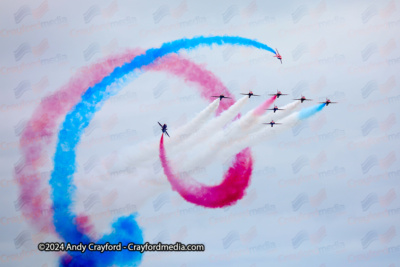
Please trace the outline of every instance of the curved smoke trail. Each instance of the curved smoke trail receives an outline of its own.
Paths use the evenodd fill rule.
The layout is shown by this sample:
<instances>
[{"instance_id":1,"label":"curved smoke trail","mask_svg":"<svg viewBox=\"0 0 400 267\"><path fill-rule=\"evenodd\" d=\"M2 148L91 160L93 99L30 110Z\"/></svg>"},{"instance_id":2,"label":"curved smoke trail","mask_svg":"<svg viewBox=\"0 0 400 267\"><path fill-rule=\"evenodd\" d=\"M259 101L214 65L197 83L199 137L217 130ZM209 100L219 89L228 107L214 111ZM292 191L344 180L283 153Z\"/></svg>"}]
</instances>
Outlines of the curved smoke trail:
<instances>
[{"instance_id":1,"label":"curved smoke trail","mask_svg":"<svg viewBox=\"0 0 400 267\"><path fill-rule=\"evenodd\" d=\"M54 232L52 220L53 212L51 203L48 202L49 198L49 194L46 189L42 188L41 181L47 179L46 175L40 172L39 169L46 162L42 159L47 157L45 148L51 144L57 131L60 118L78 102L81 96L87 88L93 86L100 81L105 76L111 73L113 69L124 64L140 53L138 50L132 50L121 55L112 56L102 62L96 63L91 66L80 69L75 76L68 83L55 93L45 98L34 112L30 120L28 121L20 139L20 146L25 167L20 172L16 172L15 176L20 186L20 199L23 213L26 218L30 219L31 223L41 229L46 229L51 232ZM86 222L88 218L83 216L76 218L78 222Z\"/></svg>"},{"instance_id":2,"label":"curved smoke trail","mask_svg":"<svg viewBox=\"0 0 400 267\"><path fill-rule=\"evenodd\" d=\"M72 210L73 201L72 200L75 189L73 183L73 175L75 171L76 156L75 151L83 132L95 114L109 97L117 93L119 88L111 86L117 81L125 79L127 74L132 71L140 69L152 63L156 60L170 53L176 53L182 49L192 49L201 45L226 44L249 46L269 51L275 53L274 50L266 45L253 40L239 37L218 37L196 37L192 39L183 39L164 44L159 48L149 49L143 54L134 58L132 61L114 69L111 73L93 86L87 89L82 96L81 100L67 115L58 136L58 141L54 161L54 169L51 176L50 183L53 189L52 194L52 198L54 205L54 223L56 230L63 239L68 240L73 243L88 242L90 238L78 230L74 222L77 217ZM123 221L123 225L127 225L128 221L132 224L136 223L132 217L120 217L117 222ZM139 255L135 260L140 261ZM94 262L98 258L92 258Z\"/></svg>"},{"instance_id":3,"label":"curved smoke trail","mask_svg":"<svg viewBox=\"0 0 400 267\"><path fill-rule=\"evenodd\" d=\"M102 253L98 251L85 251L85 253L77 252L70 252L62 257L60 262L62 266L111 266L115 265L120 266L125 266L129 263L129 266L137 266L141 263L142 255L140 252L134 252L122 249L123 250L116 253L112 251ZM100 244L104 244L108 242L111 244L117 244L121 242L123 247L134 241L135 244L144 244L143 239L142 230L137 223L135 219L137 214L131 214L131 215L118 218L119 219L112 224L112 233L105 235L95 243ZM93 241L83 235L81 236L71 236L67 241L73 243L69 240L78 239L83 243L87 244ZM71 232L71 234L76 234L75 232Z\"/></svg>"},{"instance_id":4,"label":"curved smoke trail","mask_svg":"<svg viewBox=\"0 0 400 267\"><path fill-rule=\"evenodd\" d=\"M93 86L101 81L103 77L108 76L115 68L120 67L130 61L141 52L137 50L132 50L122 55L112 56L103 62L94 64L94 65L80 69L76 76L69 81L67 85L63 86L59 91L45 98L34 112L31 118L28 122L20 138L20 146L25 167L14 174L20 186L20 205L24 216L40 229L46 229L51 232L53 231L52 217L53 215L52 205L49 201L49 194L47 190L41 186L41 181L47 179L47 174L39 172L39 168L43 166L45 161L43 159L48 157L46 153L45 148L53 141L61 116L73 107L78 101L87 88ZM197 65L192 63L188 60L180 58L176 55L171 55L160 59L161 62L146 67L146 70L154 70L167 71L179 76L184 77L185 81L200 84L202 97L209 97L210 93L222 93L228 96L232 96L226 88L212 73ZM219 110L223 109L227 106L233 104L233 99L228 99L221 105ZM87 221L84 216L76 219L79 221Z\"/></svg>"},{"instance_id":5,"label":"curved smoke trail","mask_svg":"<svg viewBox=\"0 0 400 267\"><path fill-rule=\"evenodd\" d=\"M222 94L231 98L227 98L220 102L217 111L217 115L224 111L234 104L235 98L222 82L215 78L214 74L198 65L190 64L190 61L177 56L173 54L161 58L158 60L156 65L151 64L151 69L156 70L160 69L163 70L167 69L170 73L181 76L184 76L185 81L189 82L193 82L195 86L195 84L201 84L204 89L199 92L202 98L210 100L210 101L215 99L210 96L216 94ZM197 75L201 70L202 75Z\"/></svg>"},{"instance_id":6,"label":"curved smoke trail","mask_svg":"<svg viewBox=\"0 0 400 267\"><path fill-rule=\"evenodd\" d=\"M97 82L104 76L110 73L112 69L135 57L139 53L134 50L130 50L129 52L119 55L112 56L103 62L95 64L80 70L77 74L67 85L62 87L58 92L46 98L36 110L25 128L21 138L21 147L25 161L27 165L24 169L16 174L17 179L20 183L21 189L21 197L24 201L23 210L24 214L27 218L31 219L33 224L50 232L54 231L53 229L52 216L53 214L51 205L45 202L48 194L47 191L39 190L41 187L40 181L45 179L38 170L44 162L39 159L45 156L45 146L52 142L57 125L58 119L79 100L80 96L89 84L93 84ZM148 71L166 71L183 78L187 82L191 82L197 85L200 92L207 92L216 93L223 92L227 95L231 94L222 83L213 74L202 67L186 59L180 58L175 54L162 61L165 67L156 64L161 64L158 62L152 66L145 69ZM194 130L197 124L201 125L218 107L219 100L214 100L209 107L195 118L192 125ZM91 227L88 216L82 215L78 215L75 220L79 231L86 233L91 232ZM191 129L190 124L182 130L182 133L186 132ZM170 71L172 66L175 66L175 71ZM186 69L181 74L178 69Z\"/></svg>"},{"instance_id":7,"label":"curved smoke trail","mask_svg":"<svg viewBox=\"0 0 400 267\"><path fill-rule=\"evenodd\" d=\"M49 196L48 191L42 187L41 181L46 179L45 175L38 170L46 162L42 159L47 156L45 148L52 143L61 116L74 106L79 100L84 91L89 87L93 86L105 76L109 75L113 69L131 60L140 53L138 50L130 50L125 53L112 56L100 63L96 63L91 66L80 69L74 77L64 86L60 90L44 99L39 106L34 112L21 136L20 145L25 163L25 167L21 170L15 173L18 182L20 186L20 194L21 208L24 216L40 229L50 232L54 231L52 220L53 212L51 204L48 202ZM182 77L185 81L197 84L200 92L209 91L211 86L213 90L217 90L226 94L230 94L226 87L210 72L188 60L176 55L172 55L162 61L165 67L158 65L162 62L157 62L145 70L165 71L178 76ZM79 227L84 228L89 227L89 219L84 215L78 215L76 221ZM157 152L158 147L156 144L155 153ZM180 73L178 69L185 69ZM217 109L213 105L211 109ZM174 72L170 69L174 67Z\"/></svg>"},{"instance_id":8,"label":"curved smoke trail","mask_svg":"<svg viewBox=\"0 0 400 267\"><path fill-rule=\"evenodd\" d=\"M250 156L250 149L248 148L237 154L235 158L235 164L231 167L225 175L223 180L219 185L209 186L198 182L190 177L186 177L184 178L176 176L171 168L165 152L164 143L162 134L160 141L159 157L161 161L164 172L172 186L173 190L177 191L185 200L194 204L210 208L219 208L232 205L242 198L245 193L245 189L249 186L252 169L253 160Z\"/></svg>"}]
</instances>

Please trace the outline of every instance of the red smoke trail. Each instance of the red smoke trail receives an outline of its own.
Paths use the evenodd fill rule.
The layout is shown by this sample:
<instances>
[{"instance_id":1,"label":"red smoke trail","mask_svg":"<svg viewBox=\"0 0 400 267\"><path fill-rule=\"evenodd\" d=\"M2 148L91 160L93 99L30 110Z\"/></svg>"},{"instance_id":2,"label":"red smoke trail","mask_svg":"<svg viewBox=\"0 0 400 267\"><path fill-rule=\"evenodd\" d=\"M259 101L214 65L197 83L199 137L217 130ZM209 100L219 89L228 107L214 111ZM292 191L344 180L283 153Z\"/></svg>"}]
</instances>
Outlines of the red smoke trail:
<instances>
[{"instance_id":1,"label":"red smoke trail","mask_svg":"<svg viewBox=\"0 0 400 267\"><path fill-rule=\"evenodd\" d=\"M213 95L218 95L222 94L228 97L231 97L231 99L227 98L220 102L217 111L217 116L223 111L229 108L235 102L235 98L224 85L222 82L216 79L210 79L206 76L215 76L211 71L205 70L202 66L194 64L190 61L179 56L175 54L171 54L157 61L155 65L151 65L151 70L165 70L176 75L183 76L185 77L185 81L195 82L204 88L200 91L201 96L205 99L209 99L210 102L216 99L211 97Z\"/></svg>"},{"instance_id":2,"label":"red smoke trail","mask_svg":"<svg viewBox=\"0 0 400 267\"><path fill-rule=\"evenodd\" d=\"M232 167L225 173L224 178L221 184L213 186L208 186L198 182L192 178L188 177L182 179L174 174L170 166L166 156L163 141L163 134L160 140L160 146L159 155L164 171L164 172L172 186L173 190L177 191L185 200L194 204L210 208L220 208L226 206L232 205L243 197L250 182L253 162L249 148L246 148L236 155L235 160Z\"/></svg>"},{"instance_id":3,"label":"red smoke trail","mask_svg":"<svg viewBox=\"0 0 400 267\"><path fill-rule=\"evenodd\" d=\"M106 76L112 72L114 68L128 62L142 52L138 50L130 50L122 54L112 56L102 62L80 69L70 81L58 91L44 99L28 121L20 139L20 146L25 167L15 172L15 176L20 186L20 203L22 214L40 229L46 229L50 232L54 232L52 220L53 213L47 188L42 185L48 181L48 175L40 172L40 168L44 166L46 154L45 149L53 142L62 118L79 100L86 89L93 86ZM221 101L219 112L225 109L234 103L234 98L214 74L202 67L175 55L171 55L146 68L146 70L153 70L166 71L184 78L187 81L198 83L198 90L203 98L213 101L210 95L224 94L233 98ZM76 224L82 229L91 229L87 215L79 215Z\"/></svg>"},{"instance_id":4,"label":"red smoke trail","mask_svg":"<svg viewBox=\"0 0 400 267\"><path fill-rule=\"evenodd\" d=\"M133 50L123 55L109 57L105 62L97 63L89 67L82 68L68 83L55 93L45 98L34 112L22 134L20 140L20 144L25 164L24 169L16 173L16 178L20 186L20 194L21 208L24 215L40 228L47 226L50 231L53 231L52 217L53 215L51 204L48 203L49 195L46 189L41 188L41 179L47 182L48 176L44 177L38 170L44 163L43 158L45 154L44 148L52 142L61 118L79 101L81 96L87 88L91 87L100 82L102 78L110 73L115 67L120 66L141 52ZM80 221L85 222L88 220L82 214ZM82 227L87 228L87 226L82 225Z\"/></svg>"},{"instance_id":5,"label":"red smoke trail","mask_svg":"<svg viewBox=\"0 0 400 267\"><path fill-rule=\"evenodd\" d=\"M256 108L253 113L254 115L259 116L263 114L264 114L271 104L275 101L276 97L276 95L268 99L263 103Z\"/></svg>"}]
</instances>

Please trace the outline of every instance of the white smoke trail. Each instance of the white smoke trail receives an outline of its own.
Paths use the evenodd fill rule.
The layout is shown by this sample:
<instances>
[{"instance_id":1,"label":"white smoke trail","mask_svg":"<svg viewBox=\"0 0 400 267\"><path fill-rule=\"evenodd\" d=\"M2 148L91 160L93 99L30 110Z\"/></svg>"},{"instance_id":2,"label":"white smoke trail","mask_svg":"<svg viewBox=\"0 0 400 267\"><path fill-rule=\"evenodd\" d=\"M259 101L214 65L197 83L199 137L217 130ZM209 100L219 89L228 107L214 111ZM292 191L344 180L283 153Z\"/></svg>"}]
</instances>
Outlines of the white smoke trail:
<instances>
[{"instance_id":1,"label":"white smoke trail","mask_svg":"<svg viewBox=\"0 0 400 267\"><path fill-rule=\"evenodd\" d=\"M233 120L243 106L249 100L246 96L239 100L227 110L218 117L208 120L216 110L220 101L218 99L213 102L188 123L178 129L171 134L171 138L166 138L166 144L173 158L171 160L178 163L181 170L190 170L196 168L201 165L211 162L218 154L222 157L226 157L240 151L236 147L247 147L248 139L264 126L261 122L268 122L272 117L276 120L281 118L299 106L299 101L292 102L282 107L283 110L275 114L272 112L262 116L256 116L254 112L256 108L250 111L224 129L223 127ZM140 162L148 161L154 159L158 151L158 140L154 140L139 144L138 148L129 147L120 152L117 169L122 169L127 166L132 166L136 165Z\"/></svg>"},{"instance_id":2,"label":"white smoke trail","mask_svg":"<svg viewBox=\"0 0 400 267\"><path fill-rule=\"evenodd\" d=\"M220 103L219 99L216 99L201 112L193 119L188 123L177 129L170 138L166 138L165 140L165 144L173 144L181 140L181 139L189 137L191 135L196 132L207 122L217 109Z\"/></svg>"},{"instance_id":3,"label":"white smoke trail","mask_svg":"<svg viewBox=\"0 0 400 267\"><path fill-rule=\"evenodd\" d=\"M241 134L242 134L251 128L254 127L254 124L257 123L259 116L255 115L255 109L248 111L244 116L243 116L239 119L235 121L231 124L225 129L224 128L223 134L222 136L225 138L229 138L233 139L240 138ZM221 138L221 133L220 132L220 136Z\"/></svg>"},{"instance_id":4,"label":"white smoke trail","mask_svg":"<svg viewBox=\"0 0 400 267\"><path fill-rule=\"evenodd\" d=\"M283 124L271 126L266 124L262 124L263 128L248 135L246 137L239 140L234 140L227 145L223 151L218 151L220 152L218 156L224 159L228 158L232 155L247 147L252 146L265 141L269 139L273 138L281 133L286 131L292 128L297 125L300 121L299 116L299 112L295 112L285 117L278 122Z\"/></svg>"},{"instance_id":5,"label":"white smoke trail","mask_svg":"<svg viewBox=\"0 0 400 267\"><path fill-rule=\"evenodd\" d=\"M139 162L143 162L151 160L155 158L158 152L158 136L149 140L145 141L133 146L126 147L118 151L119 159L112 169L123 169L129 166L137 165ZM219 105L219 98L209 104L205 109L198 114L190 121L186 124L174 131L169 132L172 138L166 138L166 147L171 146L176 143L180 142L183 137L188 137L193 134L206 123L215 112Z\"/></svg>"},{"instance_id":6,"label":"white smoke trail","mask_svg":"<svg viewBox=\"0 0 400 267\"><path fill-rule=\"evenodd\" d=\"M177 152L190 150L200 144L201 145L206 138L212 138L216 134L222 130L224 126L235 118L238 114L240 110L248 101L248 97L247 96L240 99L228 109L221 113L220 116L214 118L196 133L191 135L190 137L175 146L171 147L172 153Z\"/></svg>"},{"instance_id":7,"label":"white smoke trail","mask_svg":"<svg viewBox=\"0 0 400 267\"><path fill-rule=\"evenodd\" d=\"M227 144L235 140L239 139L244 138L249 134L257 131L263 128L263 122L268 122L272 119L278 120L288 115L299 106L300 101L295 101L282 107L283 110L276 113L270 112L264 115L260 116L255 115L256 108L252 110L247 113L243 117L229 125L224 131L224 133L219 135L220 140L214 138L214 142L221 146L223 142L223 138ZM215 144L210 145L214 147Z\"/></svg>"},{"instance_id":8,"label":"white smoke trail","mask_svg":"<svg viewBox=\"0 0 400 267\"><path fill-rule=\"evenodd\" d=\"M254 132L245 136L245 138L235 140L231 140L225 150L221 149L212 154L216 157L218 153L223 156L220 156L225 159L245 148L256 144L264 141L268 139L272 138L281 133L299 124L303 120L315 115L325 107L325 104L321 104L312 106L293 113L285 117L281 121L274 121L281 124L272 127L269 125L261 124L261 126L264 126L264 129L260 128L257 132L258 126L257 126ZM300 102L296 103L293 102L286 106L289 110L294 110L298 106ZM279 118L286 113L281 113L277 116L278 120ZM265 121L266 124L270 121Z\"/></svg>"},{"instance_id":9,"label":"white smoke trail","mask_svg":"<svg viewBox=\"0 0 400 267\"><path fill-rule=\"evenodd\" d=\"M180 161L180 169L188 170L209 164L217 158L224 160L231 158L235 154L245 148L256 144L287 130L299 123L298 112L296 112L289 115L280 121L281 125L275 125L274 127L270 127L270 125L260 124L265 127L258 131L254 131L238 139L228 138L224 138L224 132L220 132L211 140L202 146L192 150L190 159L189 161Z\"/></svg>"},{"instance_id":10,"label":"white smoke trail","mask_svg":"<svg viewBox=\"0 0 400 267\"><path fill-rule=\"evenodd\" d=\"M258 143L274 137L281 133L286 131L292 128L297 125L300 121L298 116L299 112L295 112L285 117L279 121L280 125L275 125L272 127L268 124L261 124L262 129L254 132L246 136L246 138L237 141L232 143L232 145L228 150L224 151L225 155L232 153L232 151L240 150L246 147L254 145Z\"/></svg>"},{"instance_id":11,"label":"white smoke trail","mask_svg":"<svg viewBox=\"0 0 400 267\"><path fill-rule=\"evenodd\" d=\"M191 148L191 155L194 155L193 160L185 163L181 163L182 168L188 169L195 168L194 164L207 163L214 159L221 152L225 150L232 151L229 147L234 143L247 142L248 136L260 130L265 126L262 122L269 122L272 117L277 120L288 115L299 106L300 101L295 101L282 107L283 110L277 113L269 112L268 114L260 116L255 115L256 108L247 113L238 120L235 121L222 131L218 132L205 143L198 143L196 146ZM228 153L222 153L225 155Z\"/></svg>"}]
</instances>

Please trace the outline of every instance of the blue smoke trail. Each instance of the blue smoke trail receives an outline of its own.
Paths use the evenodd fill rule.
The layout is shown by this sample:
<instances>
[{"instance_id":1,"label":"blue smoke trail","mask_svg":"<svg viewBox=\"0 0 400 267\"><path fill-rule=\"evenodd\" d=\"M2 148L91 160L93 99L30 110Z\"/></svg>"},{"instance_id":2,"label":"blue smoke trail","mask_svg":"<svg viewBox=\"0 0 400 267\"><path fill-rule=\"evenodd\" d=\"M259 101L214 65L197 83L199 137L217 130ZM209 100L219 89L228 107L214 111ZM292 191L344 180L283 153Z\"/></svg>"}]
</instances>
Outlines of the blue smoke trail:
<instances>
[{"instance_id":1,"label":"blue smoke trail","mask_svg":"<svg viewBox=\"0 0 400 267\"><path fill-rule=\"evenodd\" d=\"M153 48L148 50L143 54L136 57L130 62L114 69L112 73L90 88L83 94L81 100L67 115L59 132L54 161L54 168L49 182L53 189L52 196L54 211L54 224L57 232L66 241L77 244L81 242L86 244L92 242L88 236L78 230L75 223L76 217L72 210L74 193L76 189L73 183L73 175L76 170L76 148L80 140L82 133L94 116L95 112L99 110L107 99L118 92L119 88L110 89L113 83L123 78L126 74L152 63L157 59L171 53L176 53L183 49L189 50L201 46L224 45L222 44L239 45L253 47L275 53L273 49L266 45L251 39L225 36L205 37L200 36L189 39L180 39L164 44L159 48ZM109 253L99 256L99 253L88 253L84 255L77 253L70 253L74 258L70 264L75 266L110 265L106 262L114 262L118 260L121 265L127 264L140 263L142 255L136 252L125 254L120 252L115 254ZM143 239L141 230L132 216L119 218L114 224L114 232L107 236L102 237L101 241L122 241L128 239L125 235L131 234L129 242L141 243ZM134 231L130 231L131 226Z\"/></svg>"},{"instance_id":2,"label":"blue smoke trail","mask_svg":"<svg viewBox=\"0 0 400 267\"><path fill-rule=\"evenodd\" d=\"M118 252L106 251L102 253L96 251L92 252L87 249L85 253L77 252L70 253L70 257L63 257L61 260L61 266L110 266L114 265L121 266L135 266L139 265L142 257L142 254L138 252L132 252L127 250L123 250ZM108 242L111 244L117 244L121 242L123 247L134 241L135 244L144 244L143 239L142 232L135 220L135 215L131 215L126 217L120 217L112 226L112 233L104 236L95 243L98 244L104 244Z\"/></svg>"},{"instance_id":3,"label":"blue smoke trail","mask_svg":"<svg viewBox=\"0 0 400 267\"><path fill-rule=\"evenodd\" d=\"M322 104L314 106L304 109L300 110L298 115L300 120L303 120L308 118L312 116L323 109L324 108L326 104L324 103L322 103Z\"/></svg>"}]
</instances>

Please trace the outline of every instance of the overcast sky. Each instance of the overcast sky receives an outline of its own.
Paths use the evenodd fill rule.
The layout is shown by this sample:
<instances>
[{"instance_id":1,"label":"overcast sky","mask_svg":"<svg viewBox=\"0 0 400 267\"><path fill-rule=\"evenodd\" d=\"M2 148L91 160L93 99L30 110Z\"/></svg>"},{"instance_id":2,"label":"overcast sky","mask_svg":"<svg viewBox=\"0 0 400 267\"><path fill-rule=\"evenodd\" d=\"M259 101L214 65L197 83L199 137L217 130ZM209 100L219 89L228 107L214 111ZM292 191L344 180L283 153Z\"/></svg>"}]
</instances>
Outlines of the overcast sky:
<instances>
[{"instance_id":1,"label":"overcast sky","mask_svg":"<svg viewBox=\"0 0 400 267\"><path fill-rule=\"evenodd\" d=\"M147 72L127 84L96 113L77 150L78 170L74 177L77 185L75 211L91 215L97 233L106 234L114 217L93 217L107 210L121 209L117 217L137 210L145 241L152 243L163 242L204 243L207 251L200 253L145 253L142 266L353 266L394 266L399 263L399 210L400 206L399 167L400 129L399 125L400 1L303 1L297 4L266 1L169 1L166 5L161 1L81 1L77 4L66 1L19 0L0 2L1 125L0 206L0 266L56 266L59 256L54 253L41 253L36 250L36 241L63 241L55 235L37 235L41 232L26 220L16 206L20 191L14 180L14 170L22 155L18 147L21 129L43 98L65 85L78 69L130 48L148 49L169 41L186 37L221 35L239 36L257 40L279 50L283 58L283 65L267 52L250 48L225 46L201 48L181 54L211 71L238 97L240 92L251 90L263 97L250 99L241 114L260 104L278 89L290 95L276 100L277 106L283 106L302 94L317 101L324 101L326 97L339 103L327 107L319 114L297 127L252 148L254 171L245 197L232 207L213 210L198 207L184 201L169 185L159 169L157 154L149 164L131 166L135 170L109 177L110 162L125 149L133 149L142 142L159 138L159 132L154 130L157 121L167 121L171 134L208 105L191 83L162 72ZM219 159L208 166L200 166L192 175L194 179L217 184L227 167L225 162ZM47 147L48 161L43 171L52 171L55 141ZM49 188L47 175L42 182L44 188Z\"/></svg>"}]
</instances>

